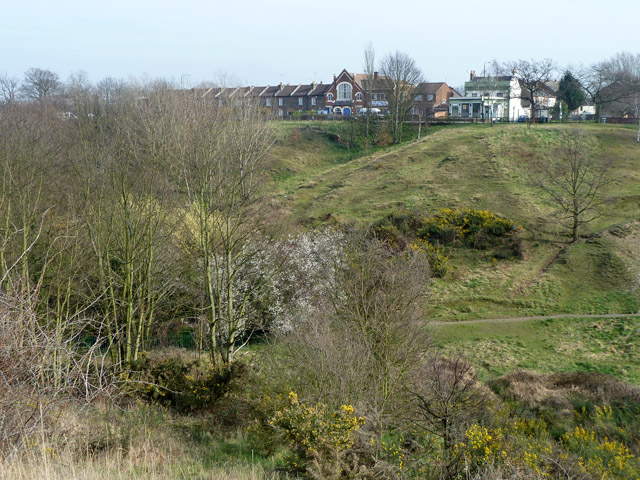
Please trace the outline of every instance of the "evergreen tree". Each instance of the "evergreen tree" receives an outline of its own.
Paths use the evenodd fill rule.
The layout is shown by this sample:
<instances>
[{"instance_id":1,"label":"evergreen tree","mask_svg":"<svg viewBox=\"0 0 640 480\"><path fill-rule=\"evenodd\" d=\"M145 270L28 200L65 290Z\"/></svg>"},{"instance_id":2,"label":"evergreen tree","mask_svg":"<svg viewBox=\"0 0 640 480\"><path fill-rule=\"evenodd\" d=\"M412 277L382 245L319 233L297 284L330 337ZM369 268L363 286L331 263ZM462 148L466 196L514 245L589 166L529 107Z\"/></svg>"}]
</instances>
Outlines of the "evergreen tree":
<instances>
[{"instance_id":1,"label":"evergreen tree","mask_svg":"<svg viewBox=\"0 0 640 480\"><path fill-rule=\"evenodd\" d=\"M557 90L558 99L566 103L569 111L572 111L584 104L586 97L584 92L580 84L570 71L566 71L560 81L558 91Z\"/></svg>"}]
</instances>

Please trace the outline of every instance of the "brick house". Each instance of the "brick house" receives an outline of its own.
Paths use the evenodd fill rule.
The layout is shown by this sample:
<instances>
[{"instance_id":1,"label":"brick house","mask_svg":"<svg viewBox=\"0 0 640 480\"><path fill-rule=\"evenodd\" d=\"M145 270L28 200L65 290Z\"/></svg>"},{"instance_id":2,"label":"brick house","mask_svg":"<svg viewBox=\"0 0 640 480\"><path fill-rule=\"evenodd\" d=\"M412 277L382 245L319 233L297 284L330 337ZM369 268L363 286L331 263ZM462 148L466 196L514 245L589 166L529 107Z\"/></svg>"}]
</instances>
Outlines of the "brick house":
<instances>
[{"instance_id":1,"label":"brick house","mask_svg":"<svg viewBox=\"0 0 640 480\"><path fill-rule=\"evenodd\" d=\"M449 115L449 109L450 99L456 97L460 97L460 94L444 82L424 82L417 86L414 96L414 104L411 109L410 114L414 117L425 119L436 119L447 118Z\"/></svg>"},{"instance_id":2,"label":"brick house","mask_svg":"<svg viewBox=\"0 0 640 480\"><path fill-rule=\"evenodd\" d=\"M351 74L344 69L338 76L334 76L333 80L325 94L326 113L330 113L347 116L358 113L365 105L364 97L365 93L362 85L358 82L355 74Z\"/></svg>"},{"instance_id":3,"label":"brick house","mask_svg":"<svg viewBox=\"0 0 640 480\"><path fill-rule=\"evenodd\" d=\"M213 87L207 90L202 94L202 98L206 100L211 99L220 105L230 102L244 100L248 102L257 101L262 109L270 110L274 116L288 116L295 112L317 112L325 109L325 94L331 85L314 83L309 84L287 85L282 84L274 86L240 87L235 88Z\"/></svg>"}]
</instances>

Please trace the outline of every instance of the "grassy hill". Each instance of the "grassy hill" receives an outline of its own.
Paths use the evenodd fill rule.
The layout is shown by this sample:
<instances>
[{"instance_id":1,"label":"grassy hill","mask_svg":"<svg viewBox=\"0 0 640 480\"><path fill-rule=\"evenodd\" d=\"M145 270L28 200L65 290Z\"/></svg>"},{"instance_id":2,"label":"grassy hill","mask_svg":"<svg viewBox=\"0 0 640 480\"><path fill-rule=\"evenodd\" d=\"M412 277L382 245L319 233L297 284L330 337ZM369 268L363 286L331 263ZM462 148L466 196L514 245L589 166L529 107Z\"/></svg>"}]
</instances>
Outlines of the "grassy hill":
<instances>
[{"instance_id":1,"label":"grassy hill","mask_svg":"<svg viewBox=\"0 0 640 480\"><path fill-rule=\"evenodd\" d=\"M424 138L390 149L380 149L369 156L360 150L345 158L344 146L312 134L303 134L279 143L275 150L282 159L273 194L279 206L300 224L318 226L330 219L340 222L372 222L395 212L413 208L428 214L446 207L488 210L516 221L525 228L524 260L496 261L477 252L458 248L450 251L452 268L445 278L434 280L432 318L451 320L559 313L630 313L640 310L638 294L640 211L640 148L635 141L635 130L628 127L590 124L579 127L594 139L596 154L610 159L617 182L606 190L606 213L583 229L581 242L570 244L561 226L552 221L553 206L533 184L532 165L552 155L562 131L576 127L565 125L536 125L529 130L525 125L476 125L427 131Z\"/></svg>"}]
</instances>

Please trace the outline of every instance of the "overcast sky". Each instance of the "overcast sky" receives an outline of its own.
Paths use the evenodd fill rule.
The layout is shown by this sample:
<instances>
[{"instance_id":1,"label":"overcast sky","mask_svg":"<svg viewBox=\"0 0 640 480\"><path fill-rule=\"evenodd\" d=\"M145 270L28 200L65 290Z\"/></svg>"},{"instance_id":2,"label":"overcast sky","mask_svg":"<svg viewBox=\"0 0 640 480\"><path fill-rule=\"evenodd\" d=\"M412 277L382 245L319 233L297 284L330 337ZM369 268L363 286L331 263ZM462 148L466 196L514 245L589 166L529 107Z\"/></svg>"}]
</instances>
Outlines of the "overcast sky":
<instances>
[{"instance_id":1,"label":"overcast sky","mask_svg":"<svg viewBox=\"0 0 640 480\"><path fill-rule=\"evenodd\" d=\"M308 83L313 80L328 82L344 68L352 72L362 72L364 45L372 41L378 60L389 51L401 50L414 58L429 81L445 81L455 87L463 83L472 69L481 74L485 61L552 58L561 65L589 63L605 59L620 51L640 52L640 0L543 0L523 1L459 0L454 2L419 0L286 1L282 0L111 0L98 2L91 0L52 0L6 1L0 10L0 72L20 77L30 67L50 69L65 79L73 71L84 70L94 83L106 77L124 78L165 77L188 86L225 76L243 84Z\"/></svg>"}]
</instances>

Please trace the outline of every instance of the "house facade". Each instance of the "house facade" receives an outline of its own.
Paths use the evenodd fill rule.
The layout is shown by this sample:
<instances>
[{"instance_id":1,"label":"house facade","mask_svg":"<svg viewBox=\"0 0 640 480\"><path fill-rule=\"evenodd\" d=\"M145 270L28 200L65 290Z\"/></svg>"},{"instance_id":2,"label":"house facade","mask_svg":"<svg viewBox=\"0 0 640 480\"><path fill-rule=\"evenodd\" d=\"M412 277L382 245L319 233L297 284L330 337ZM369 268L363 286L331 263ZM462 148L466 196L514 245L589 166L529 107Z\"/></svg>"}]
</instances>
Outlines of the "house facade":
<instances>
[{"instance_id":1,"label":"house facade","mask_svg":"<svg viewBox=\"0 0 640 480\"><path fill-rule=\"evenodd\" d=\"M449 114L450 99L456 97L460 97L461 95L444 82L426 82L420 84L416 89L414 96L414 104L411 108L410 113L414 119L440 119L447 118Z\"/></svg>"},{"instance_id":2,"label":"house facade","mask_svg":"<svg viewBox=\"0 0 640 480\"><path fill-rule=\"evenodd\" d=\"M450 117L455 118L467 118L503 121L517 121L532 116L531 102L525 99L526 93L523 83L514 70L513 75L501 76L477 77L475 71L471 71L470 80L466 82L464 96L450 99ZM534 97L536 118L541 119L551 118L551 112L556 102L555 90L545 84L537 86L537 93Z\"/></svg>"},{"instance_id":3,"label":"house facade","mask_svg":"<svg viewBox=\"0 0 640 480\"><path fill-rule=\"evenodd\" d=\"M465 82L464 95L450 99L450 107L449 111L450 117L455 118L491 119L499 121L514 121L521 117L526 116L526 111L519 98L521 93L520 85L516 76L501 76L479 77L475 75L475 71L471 71L469 81Z\"/></svg>"},{"instance_id":4,"label":"house facade","mask_svg":"<svg viewBox=\"0 0 640 480\"><path fill-rule=\"evenodd\" d=\"M286 85L282 83L276 86L241 87L237 88L211 87L202 94L203 100L212 100L219 105L229 103L245 101L249 103L256 102L263 110L271 112L273 116L284 117L299 112L316 112L325 110L325 97L330 85L312 82L311 84Z\"/></svg>"},{"instance_id":5,"label":"house facade","mask_svg":"<svg viewBox=\"0 0 640 480\"><path fill-rule=\"evenodd\" d=\"M226 87L211 87L200 94L203 100L216 102L218 105L244 101L249 103L257 102L260 107L275 117L285 117L298 113L327 114L345 116L357 115L369 107L381 113L388 112L387 85L378 72L374 72L372 77L362 74L353 74L344 69L338 75L334 75L333 81L327 84L317 83L292 85L281 83L275 86ZM444 82L424 83L416 87L414 97L415 103L411 112L415 118L443 118L449 115L449 99L460 95ZM368 103L366 95L371 95Z\"/></svg>"}]
</instances>

